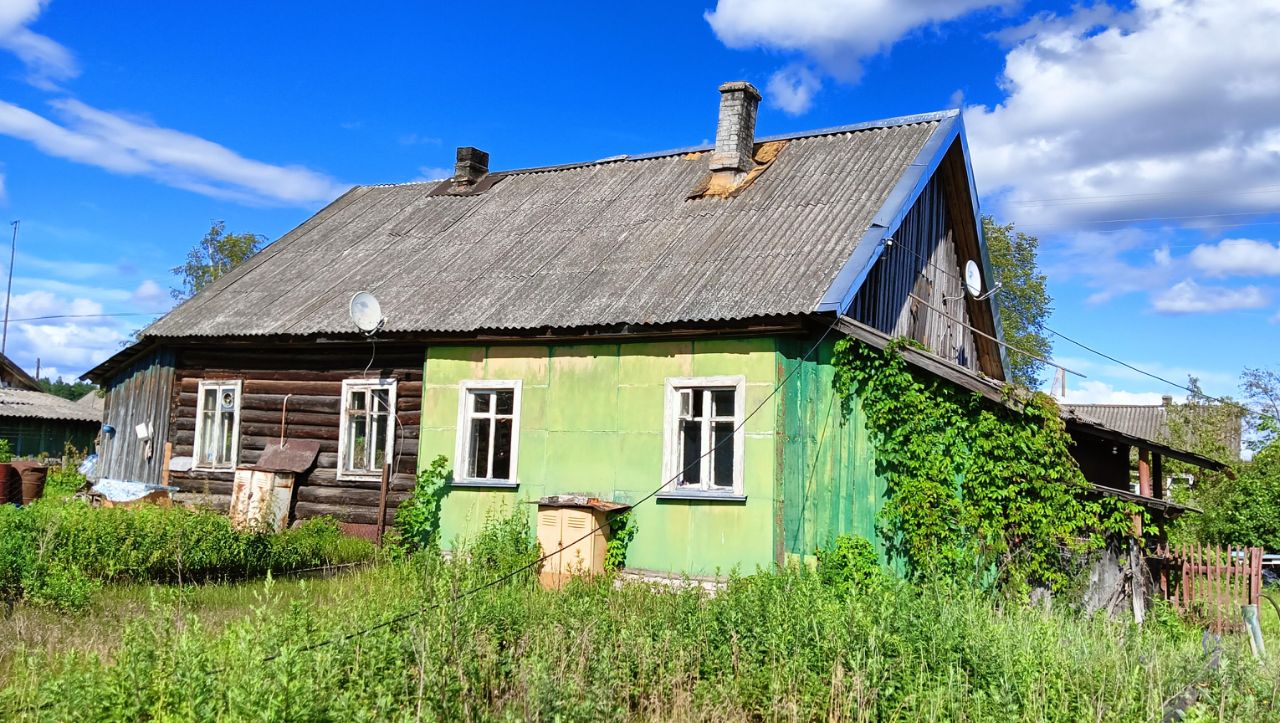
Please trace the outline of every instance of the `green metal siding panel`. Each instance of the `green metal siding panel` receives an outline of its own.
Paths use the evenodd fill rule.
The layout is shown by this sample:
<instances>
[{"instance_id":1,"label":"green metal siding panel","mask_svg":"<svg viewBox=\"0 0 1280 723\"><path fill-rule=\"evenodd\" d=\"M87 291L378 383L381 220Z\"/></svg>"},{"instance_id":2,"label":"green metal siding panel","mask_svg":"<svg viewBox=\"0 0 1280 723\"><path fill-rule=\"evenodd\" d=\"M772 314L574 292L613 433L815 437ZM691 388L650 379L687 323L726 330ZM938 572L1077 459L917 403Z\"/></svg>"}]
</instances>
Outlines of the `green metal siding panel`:
<instances>
[{"instance_id":1,"label":"green metal siding panel","mask_svg":"<svg viewBox=\"0 0 1280 723\"><path fill-rule=\"evenodd\" d=\"M883 560L886 554L876 526L886 490L885 481L876 471L874 448L856 399L847 417L832 386L834 371L831 361L835 342L826 340L811 359L803 360L816 339L781 341L779 370L784 375L796 370L780 392L785 417L782 442L783 536L786 557L811 560L815 550L830 543L839 534L857 534L872 540Z\"/></svg>"},{"instance_id":2,"label":"green metal siding panel","mask_svg":"<svg viewBox=\"0 0 1280 723\"><path fill-rule=\"evenodd\" d=\"M10 417L0 419L0 437L8 440L15 456L35 456L40 455L61 456L67 443L71 444L80 452L93 451L99 424L61 420L50 420Z\"/></svg>"},{"instance_id":3,"label":"green metal siding panel","mask_svg":"<svg viewBox=\"0 0 1280 723\"><path fill-rule=\"evenodd\" d=\"M439 453L453 458L458 410L458 383L467 379L521 380L523 388L517 466L518 490L452 489L442 507L443 538L447 544L474 535L487 516L549 494L587 493L630 504L649 494L662 483L665 386L668 377L739 375L746 377L746 414L764 404L746 426L743 463L746 503L667 501L650 500L635 511L638 530L629 550L628 563L631 567L675 574L710 575L771 565L775 558L775 487L777 476L776 398L769 397L778 378L776 341L772 337L646 343L642 342L572 345L431 347L425 365L419 461L424 466Z\"/></svg>"}]
</instances>

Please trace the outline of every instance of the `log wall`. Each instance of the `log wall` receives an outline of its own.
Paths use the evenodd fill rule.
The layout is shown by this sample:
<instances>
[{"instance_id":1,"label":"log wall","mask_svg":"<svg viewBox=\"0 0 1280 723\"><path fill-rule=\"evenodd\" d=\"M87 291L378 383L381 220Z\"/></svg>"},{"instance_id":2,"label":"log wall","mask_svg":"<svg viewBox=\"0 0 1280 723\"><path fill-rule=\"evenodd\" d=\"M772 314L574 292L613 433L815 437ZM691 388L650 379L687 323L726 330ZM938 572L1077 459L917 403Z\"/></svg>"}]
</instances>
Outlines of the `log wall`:
<instances>
[{"instance_id":1,"label":"log wall","mask_svg":"<svg viewBox=\"0 0 1280 723\"><path fill-rule=\"evenodd\" d=\"M280 438L282 406L288 394L285 438L317 440L321 447L314 469L299 477L293 511L295 520L327 514L345 522L372 524L377 522L379 481L338 481L336 472L340 420L342 380L360 378L395 378L397 424L387 521L392 522L395 509L412 489L416 472L425 348L420 344L397 344L378 343L372 368L367 369L372 351L371 344L261 347L203 347L178 350L170 405L169 436L175 457L193 455L199 381L211 379L237 379L242 381L239 452L239 465L254 464L267 446ZM229 503L233 471L193 471L171 474L171 484L181 489L179 499L225 509Z\"/></svg>"}]
</instances>

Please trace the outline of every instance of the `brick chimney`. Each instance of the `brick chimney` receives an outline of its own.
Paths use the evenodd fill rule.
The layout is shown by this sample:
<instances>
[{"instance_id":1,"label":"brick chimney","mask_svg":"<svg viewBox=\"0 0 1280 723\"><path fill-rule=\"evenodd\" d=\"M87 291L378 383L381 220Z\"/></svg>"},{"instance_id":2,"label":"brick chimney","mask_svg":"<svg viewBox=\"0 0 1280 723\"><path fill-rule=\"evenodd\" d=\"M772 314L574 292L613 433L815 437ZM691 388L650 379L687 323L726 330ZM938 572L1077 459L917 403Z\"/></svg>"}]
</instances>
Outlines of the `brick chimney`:
<instances>
[{"instance_id":1,"label":"brick chimney","mask_svg":"<svg viewBox=\"0 0 1280 723\"><path fill-rule=\"evenodd\" d=\"M710 170L718 174L725 172L734 174L747 172L754 166L753 155L755 125L758 104L762 96L753 85L744 81L726 82L719 87L721 96L715 146L710 162Z\"/></svg>"},{"instance_id":2,"label":"brick chimney","mask_svg":"<svg viewBox=\"0 0 1280 723\"><path fill-rule=\"evenodd\" d=\"M458 147L456 154L455 172L452 180L455 185L470 186L475 184L488 174L489 154L474 147Z\"/></svg>"}]
</instances>

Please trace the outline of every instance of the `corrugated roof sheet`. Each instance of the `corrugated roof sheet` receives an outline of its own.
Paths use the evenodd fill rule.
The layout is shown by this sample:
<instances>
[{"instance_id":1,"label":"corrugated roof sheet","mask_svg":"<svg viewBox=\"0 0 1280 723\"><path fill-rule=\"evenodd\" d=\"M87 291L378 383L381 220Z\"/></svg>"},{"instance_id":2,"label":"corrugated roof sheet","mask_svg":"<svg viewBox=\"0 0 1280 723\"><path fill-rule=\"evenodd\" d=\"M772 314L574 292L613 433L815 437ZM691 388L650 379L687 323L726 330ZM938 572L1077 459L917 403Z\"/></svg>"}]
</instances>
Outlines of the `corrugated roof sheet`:
<instances>
[{"instance_id":1,"label":"corrugated roof sheet","mask_svg":"<svg viewBox=\"0 0 1280 723\"><path fill-rule=\"evenodd\" d=\"M15 417L96 422L101 421L101 410L96 410L76 402L43 392L6 388L0 390L0 417Z\"/></svg>"},{"instance_id":2,"label":"corrugated roof sheet","mask_svg":"<svg viewBox=\"0 0 1280 723\"><path fill-rule=\"evenodd\" d=\"M429 195L435 184L356 187L245 264L146 329L145 336L170 337L340 333L353 331L346 308L353 293L367 289L380 300L388 332L439 332L714 321L812 312L897 182L948 115L905 118L901 124L859 127L792 139L771 166L744 193L732 198L687 199L708 172L708 155L684 153L508 173L488 191L470 196Z\"/></svg>"},{"instance_id":3,"label":"corrugated roof sheet","mask_svg":"<svg viewBox=\"0 0 1280 723\"><path fill-rule=\"evenodd\" d=\"M1062 409L1074 412L1082 417L1097 421L1111 428L1133 436L1155 441L1168 441L1169 435L1167 408L1161 405L1080 404L1061 404Z\"/></svg>"}]
</instances>

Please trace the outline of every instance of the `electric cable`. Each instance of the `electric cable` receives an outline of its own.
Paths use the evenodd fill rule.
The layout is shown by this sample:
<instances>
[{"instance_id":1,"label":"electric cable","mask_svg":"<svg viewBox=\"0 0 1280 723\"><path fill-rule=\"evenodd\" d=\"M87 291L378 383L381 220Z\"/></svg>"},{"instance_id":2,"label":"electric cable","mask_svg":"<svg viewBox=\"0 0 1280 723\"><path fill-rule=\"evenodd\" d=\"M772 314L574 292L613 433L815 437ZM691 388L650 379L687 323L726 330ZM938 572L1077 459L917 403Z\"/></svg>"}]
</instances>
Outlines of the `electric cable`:
<instances>
[{"instance_id":1,"label":"electric cable","mask_svg":"<svg viewBox=\"0 0 1280 723\"><path fill-rule=\"evenodd\" d=\"M1188 386L1175 382L1126 362L1065 335L1046 325L1041 325L1044 330L1083 349L1138 373L1193 394L1198 394L1208 400L1230 407L1237 408L1246 412L1280 422L1278 418L1270 414L1227 399L1206 394L1202 391L1193 390ZM895 244L893 248L903 248L939 271L957 280L963 281L959 275L948 270L923 256L910 247ZM1048 362L1053 366L1066 369L1055 363ZM1030 356L1027 352L1021 352Z\"/></svg>"}]
</instances>

